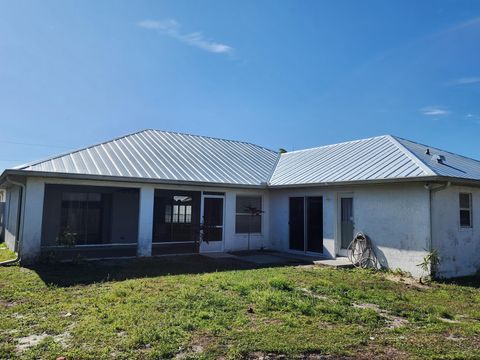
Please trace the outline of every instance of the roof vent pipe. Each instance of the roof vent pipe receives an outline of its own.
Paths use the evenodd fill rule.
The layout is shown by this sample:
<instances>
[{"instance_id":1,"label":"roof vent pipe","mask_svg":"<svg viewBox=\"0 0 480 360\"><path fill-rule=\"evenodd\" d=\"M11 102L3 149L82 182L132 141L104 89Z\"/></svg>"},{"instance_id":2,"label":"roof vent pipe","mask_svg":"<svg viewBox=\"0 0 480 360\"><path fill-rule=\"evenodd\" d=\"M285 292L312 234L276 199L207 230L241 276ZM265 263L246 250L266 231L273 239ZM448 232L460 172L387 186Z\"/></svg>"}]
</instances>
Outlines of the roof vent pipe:
<instances>
[{"instance_id":1,"label":"roof vent pipe","mask_svg":"<svg viewBox=\"0 0 480 360\"><path fill-rule=\"evenodd\" d=\"M438 163L443 164L443 163L445 160L445 156L443 155L433 155L432 158L433 161L437 161Z\"/></svg>"}]
</instances>

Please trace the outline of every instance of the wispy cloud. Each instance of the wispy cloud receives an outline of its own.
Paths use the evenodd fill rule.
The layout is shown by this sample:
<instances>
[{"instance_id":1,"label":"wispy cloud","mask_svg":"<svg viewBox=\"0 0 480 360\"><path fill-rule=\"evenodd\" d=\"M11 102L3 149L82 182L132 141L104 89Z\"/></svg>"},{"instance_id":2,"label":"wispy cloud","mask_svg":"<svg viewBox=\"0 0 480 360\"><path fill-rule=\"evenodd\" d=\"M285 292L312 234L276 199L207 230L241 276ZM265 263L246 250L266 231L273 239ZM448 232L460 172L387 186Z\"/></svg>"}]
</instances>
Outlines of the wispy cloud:
<instances>
[{"instance_id":1,"label":"wispy cloud","mask_svg":"<svg viewBox=\"0 0 480 360\"><path fill-rule=\"evenodd\" d=\"M456 79L451 82L452 85L466 85L480 83L480 76L474 76L470 77L465 77Z\"/></svg>"},{"instance_id":2,"label":"wispy cloud","mask_svg":"<svg viewBox=\"0 0 480 360\"><path fill-rule=\"evenodd\" d=\"M421 109L420 108L420 112L427 116L444 116L450 114L450 111L449 111L442 107L436 106L428 106Z\"/></svg>"},{"instance_id":3,"label":"wispy cloud","mask_svg":"<svg viewBox=\"0 0 480 360\"><path fill-rule=\"evenodd\" d=\"M196 47L209 52L223 54L229 54L233 52L233 47L225 44L216 42L206 39L201 32L197 32L185 33L181 31L181 26L175 19L155 20L150 20L149 19L138 22L138 26L145 29L157 31L163 35L169 36L188 45Z\"/></svg>"},{"instance_id":4,"label":"wispy cloud","mask_svg":"<svg viewBox=\"0 0 480 360\"><path fill-rule=\"evenodd\" d=\"M472 113L468 113L465 115L465 119L466 118L470 120L475 120L475 122L479 122L480 118L480 116L476 114Z\"/></svg>"}]
</instances>

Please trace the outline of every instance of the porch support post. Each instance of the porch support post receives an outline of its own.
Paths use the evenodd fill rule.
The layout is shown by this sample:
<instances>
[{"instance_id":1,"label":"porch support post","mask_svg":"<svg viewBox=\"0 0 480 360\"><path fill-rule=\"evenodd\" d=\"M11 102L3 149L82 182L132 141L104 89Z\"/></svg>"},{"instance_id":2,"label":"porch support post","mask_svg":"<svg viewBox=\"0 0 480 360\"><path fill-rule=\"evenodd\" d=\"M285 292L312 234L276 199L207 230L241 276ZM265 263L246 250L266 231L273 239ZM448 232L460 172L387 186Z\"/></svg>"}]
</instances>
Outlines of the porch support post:
<instances>
[{"instance_id":1,"label":"porch support post","mask_svg":"<svg viewBox=\"0 0 480 360\"><path fill-rule=\"evenodd\" d=\"M140 188L139 199L139 215L138 232L137 255L141 257L147 257L151 256L152 250L153 221L154 199L154 186L143 186Z\"/></svg>"},{"instance_id":2,"label":"porch support post","mask_svg":"<svg viewBox=\"0 0 480 360\"><path fill-rule=\"evenodd\" d=\"M17 229L17 234L20 233L21 239L20 252L21 250L21 258L23 262L28 263L33 261L39 257L41 248L41 236L42 230L43 212L45 185L43 180L35 178L28 178L23 196L25 197L24 203L25 207L23 213L24 219L21 220L21 229Z\"/></svg>"}]
</instances>

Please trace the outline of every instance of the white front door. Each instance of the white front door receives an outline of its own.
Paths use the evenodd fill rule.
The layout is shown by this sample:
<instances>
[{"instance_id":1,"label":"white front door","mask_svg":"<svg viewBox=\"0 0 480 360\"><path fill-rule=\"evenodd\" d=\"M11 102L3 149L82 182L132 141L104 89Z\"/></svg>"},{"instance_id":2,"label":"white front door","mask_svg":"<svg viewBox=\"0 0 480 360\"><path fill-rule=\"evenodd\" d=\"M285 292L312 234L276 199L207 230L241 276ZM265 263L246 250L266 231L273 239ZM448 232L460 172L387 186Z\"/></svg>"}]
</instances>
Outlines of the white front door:
<instances>
[{"instance_id":1,"label":"white front door","mask_svg":"<svg viewBox=\"0 0 480 360\"><path fill-rule=\"evenodd\" d=\"M223 252L224 248L224 209L225 197L221 195L202 195L201 212L202 227L201 234L200 252Z\"/></svg>"}]
</instances>

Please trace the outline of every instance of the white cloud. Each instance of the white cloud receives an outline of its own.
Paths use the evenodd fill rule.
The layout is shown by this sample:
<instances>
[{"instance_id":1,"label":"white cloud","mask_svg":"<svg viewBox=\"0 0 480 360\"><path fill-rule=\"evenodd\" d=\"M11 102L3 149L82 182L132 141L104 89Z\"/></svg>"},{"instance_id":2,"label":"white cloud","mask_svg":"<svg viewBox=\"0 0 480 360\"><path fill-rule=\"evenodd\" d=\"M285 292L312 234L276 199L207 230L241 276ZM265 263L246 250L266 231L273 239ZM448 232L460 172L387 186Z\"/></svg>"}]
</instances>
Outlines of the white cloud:
<instances>
[{"instance_id":1,"label":"white cloud","mask_svg":"<svg viewBox=\"0 0 480 360\"><path fill-rule=\"evenodd\" d=\"M470 120L474 120L475 122L479 122L480 118L480 116L476 114L470 113L468 113L465 117Z\"/></svg>"},{"instance_id":2,"label":"white cloud","mask_svg":"<svg viewBox=\"0 0 480 360\"><path fill-rule=\"evenodd\" d=\"M450 111L438 106L430 106L420 109L420 110L424 115L431 116L444 116L450 114Z\"/></svg>"},{"instance_id":3,"label":"white cloud","mask_svg":"<svg viewBox=\"0 0 480 360\"><path fill-rule=\"evenodd\" d=\"M138 26L145 29L158 31L160 33L171 37L189 45L214 53L222 53L227 54L232 53L233 49L231 46L205 39L204 35L200 32L182 33L180 24L175 19L155 20L151 20L147 19L142 21L138 22Z\"/></svg>"},{"instance_id":4,"label":"white cloud","mask_svg":"<svg viewBox=\"0 0 480 360\"><path fill-rule=\"evenodd\" d=\"M461 78L455 79L452 83L452 84L457 85L464 85L480 83L480 77L463 77L465 78Z\"/></svg>"}]
</instances>

